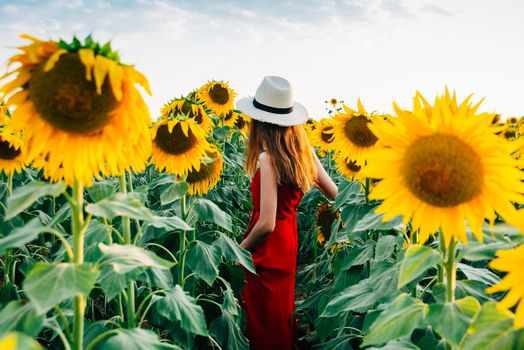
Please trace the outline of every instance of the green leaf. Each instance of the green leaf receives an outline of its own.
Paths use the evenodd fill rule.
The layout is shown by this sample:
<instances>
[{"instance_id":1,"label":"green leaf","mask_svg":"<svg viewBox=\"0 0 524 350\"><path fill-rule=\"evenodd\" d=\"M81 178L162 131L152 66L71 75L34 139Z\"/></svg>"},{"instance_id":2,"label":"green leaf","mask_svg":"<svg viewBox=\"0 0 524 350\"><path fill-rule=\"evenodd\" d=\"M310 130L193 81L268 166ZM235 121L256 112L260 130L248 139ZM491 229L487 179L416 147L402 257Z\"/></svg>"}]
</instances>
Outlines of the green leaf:
<instances>
[{"instance_id":1,"label":"green leaf","mask_svg":"<svg viewBox=\"0 0 524 350\"><path fill-rule=\"evenodd\" d=\"M362 219L358 221L354 228L353 232L361 232L371 230L375 231L380 230L384 231L394 229L399 229L402 222L402 217L398 216L386 222L383 221L384 213L377 214L373 211L367 213Z\"/></svg>"},{"instance_id":2,"label":"green leaf","mask_svg":"<svg viewBox=\"0 0 524 350\"><path fill-rule=\"evenodd\" d=\"M7 200L7 207L5 216L5 220L9 220L28 208L37 200L41 197L49 195L55 197L59 196L66 190L67 186L64 182L52 183L54 184L40 181L33 181L15 189L12 195Z\"/></svg>"},{"instance_id":3,"label":"green leaf","mask_svg":"<svg viewBox=\"0 0 524 350\"><path fill-rule=\"evenodd\" d=\"M5 350L44 350L44 348L37 342L29 336L25 334L17 332L11 332L0 338L0 349Z\"/></svg>"},{"instance_id":4,"label":"green leaf","mask_svg":"<svg viewBox=\"0 0 524 350\"><path fill-rule=\"evenodd\" d=\"M219 237L215 242L221 249L223 256L227 259L238 262L242 265L249 271L253 273L256 273L252 258L250 253L246 250L241 247L234 241L223 233L220 233Z\"/></svg>"},{"instance_id":5,"label":"green leaf","mask_svg":"<svg viewBox=\"0 0 524 350\"><path fill-rule=\"evenodd\" d=\"M350 286L337 294L327 304L320 317L330 317L349 310L360 312L365 312L371 307L383 299L387 297L399 295L396 287L398 276L398 265L382 261L372 265L370 277L362 280L358 284Z\"/></svg>"},{"instance_id":6,"label":"green leaf","mask_svg":"<svg viewBox=\"0 0 524 350\"><path fill-rule=\"evenodd\" d=\"M460 271L465 274L468 280L472 280L481 282L489 286L499 283L500 279L496 274L487 269L481 268L476 268L470 265L464 264L459 263L457 266Z\"/></svg>"},{"instance_id":7,"label":"green leaf","mask_svg":"<svg viewBox=\"0 0 524 350\"><path fill-rule=\"evenodd\" d=\"M340 185L338 194L335 200L334 210L340 209L343 205L352 204L359 202L361 197L360 190L360 185L358 182L354 182L345 180Z\"/></svg>"},{"instance_id":8,"label":"green leaf","mask_svg":"<svg viewBox=\"0 0 524 350\"><path fill-rule=\"evenodd\" d=\"M430 247L421 245L411 245L406 251L400 269L400 274L398 283L398 287L401 288L410 282L421 276L424 273L430 268L435 267L441 260L441 256L439 252Z\"/></svg>"},{"instance_id":9,"label":"green leaf","mask_svg":"<svg viewBox=\"0 0 524 350\"><path fill-rule=\"evenodd\" d=\"M397 247L402 247L403 238L395 236L390 235L386 235L380 237L377 242L375 250L375 260L379 261L384 260L390 257L394 252Z\"/></svg>"},{"instance_id":10,"label":"green leaf","mask_svg":"<svg viewBox=\"0 0 524 350\"><path fill-rule=\"evenodd\" d=\"M352 247L349 252L348 256L345 258L341 268L343 270L349 270L351 267L361 265L367 262L373 258L374 248L373 244L367 244L363 246Z\"/></svg>"},{"instance_id":11,"label":"green leaf","mask_svg":"<svg viewBox=\"0 0 524 350\"><path fill-rule=\"evenodd\" d=\"M178 321L183 329L191 333L203 336L207 336L208 334L206 322L203 310L201 306L197 304L195 299L184 291L178 284L174 288L165 291L165 296L159 297L155 305L156 312L171 321Z\"/></svg>"},{"instance_id":12,"label":"green leaf","mask_svg":"<svg viewBox=\"0 0 524 350\"><path fill-rule=\"evenodd\" d=\"M102 350L123 350L121 349L130 350L169 350L167 349L181 350L181 347L163 342L161 342L156 333L149 330L139 328L125 329L120 328L115 330L116 335L110 337L103 345Z\"/></svg>"},{"instance_id":13,"label":"green leaf","mask_svg":"<svg viewBox=\"0 0 524 350\"><path fill-rule=\"evenodd\" d=\"M383 344L393 340L405 337L409 337L414 330L425 326L424 317L427 309L427 305L419 300L412 297L407 294L401 294L384 310L370 327L370 331L362 345L363 346Z\"/></svg>"},{"instance_id":14,"label":"green leaf","mask_svg":"<svg viewBox=\"0 0 524 350\"><path fill-rule=\"evenodd\" d=\"M231 232L232 230L232 221L230 215L225 212L221 209L214 203L207 199L199 198L193 205L190 213L200 220L206 222L213 223Z\"/></svg>"},{"instance_id":15,"label":"green leaf","mask_svg":"<svg viewBox=\"0 0 524 350\"><path fill-rule=\"evenodd\" d=\"M462 350L492 349L501 350L508 350L521 349L524 344L522 329L516 330L514 326L513 314L507 311L497 310L495 302L485 302L482 306L480 311L468 330L468 334L460 348Z\"/></svg>"},{"instance_id":16,"label":"green leaf","mask_svg":"<svg viewBox=\"0 0 524 350\"><path fill-rule=\"evenodd\" d=\"M387 343L385 346L381 347L372 347L365 349L368 350L420 350L420 348L419 347L408 340L395 340Z\"/></svg>"},{"instance_id":17,"label":"green leaf","mask_svg":"<svg viewBox=\"0 0 524 350\"><path fill-rule=\"evenodd\" d=\"M211 286L219 274L218 266L221 260L221 252L219 247L215 245L209 245L199 240L195 240L187 252L186 259L187 265L210 286Z\"/></svg>"},{"instance_id":18,"label":"green leaf","mask_svg":"<svg viewBox=\"0 0 524 350\"><path fill-rule=\"evenodd\" d=\"M43 314L39 314L32 302L24 302L17 300L15 300L8 303L0 312L0 337L11 331L18 331L33 337L37 336L43 328L45 315Z\"/></svg>"},{"instance_id":19,"label":"green leaf","mask_svg":"<svg viewBox=\"0 0 524 350\"><path fill-rule=\"evenodd\" d=\"M19 248L36 239L41 232L44 227L37 216L25 224L24 226L13 229L9 235L0 239L0 255L4 255L8 249L15 248Z\"/></svg>"},{"instance_id":20,"label":"green leaf","mask_svg":"<svg viewBox=\"0 0 524 350\"><path fill-rule=\"evenodd\" d=\"M37 308L41 313L45 312L54 306L66 300L78 295L88 295L93 288L99 273L97 269L91 264L86 263L82 264L64 263L55 264L38 262L32 268L24 281L24 291Z\"/></svg>"},{"instance_id":21,"label":"green leaf","mask_svg":"<svg viewBox=\"0 0 524 350\"><path fill-rule=\"evenodd\" d=\"M87 190L87 191L93 202L98 202L115 194L115 189L114 185L111 181L107 180L103 180L102 182L96 182L91 185Z\"/></svg>"},{"instance_id":22,"label":"green leaf","mask_svg":"<svg viewBox=\"0 0 524 350\"><path fill-rule=\"evenodd\" d=\"M107 297L110 300L120 293L130 282L135 280L147 269L170 269L174 263L161 258L152 252L133 245L121 245L117 244L107 245L100 243L98 246L102 254L100 260L98 261L101 271L100 277L98 281Z\"/></svg>"},{"instance_id":23,"label":"green leaf","mask_svg":"<svg viewBox=\"0 0 524 350\"><path fill-rule=\"evenodd\" d=\"M185 182L173 182L168 185L163 191L160 195L160 199L162 206L173 202L183 197L188 191L189 187L188 183L184 181Z\"/></svg>"},{"instance_id":24,"label":"green leaf","mask_svg":"<svg viewBox=\"0 0 524 350\"><path fill-rule=\"evenodd\" d=\"M473 315L480 310L480 304L474 297L467 297L455 302L448 302L444 304L433 304L429 306L429 311L427 317L427 321L434 330L443 338L455 347L459 345L462 339L465 335ZM466 310L462 310L463 306Z\"/></svg>"},{"instance_id":25,"label":"green leaf","mask_svg":"<svg viewBox=\"0 0 524 350\"><path fill-rule=\"evenodd\" d=\"M187 231L191 231L195 229L189 225L183 220L177 216L164 217L158 216L154 216L151 221L147 223L147 226L151 226L157 228L162 228L169 231L180 230Z\"/></svg>"},{"instance_id":26,"label":"green leaf","mask_svg":"<svg viewBox=\"0 0 524 350\"><path fill-rule=\"evenodd\" d=\"M482 243L474 241L470 241L465 245L461 247L460 252L464 259L471 261L479 261L490 260L494 258L497 250L506 250L511 248L514 246L509 242L500 242Z\"/></svg>"},{"instance_id":27,"label":"green leaf","mask_svg":"<svg viewBox=\"0 0 524 350\"><path fill-rule=\"evenodd\" d=\"M87 204L85 211L95 216L102 217L109 219L113 219L115 217L121 216L139 220L151 220L155 217L150 210L144 206L144 204L136 197L131 194L117 193L114 195L104 199L96 203Z\"/></svg>"}]
</instances>

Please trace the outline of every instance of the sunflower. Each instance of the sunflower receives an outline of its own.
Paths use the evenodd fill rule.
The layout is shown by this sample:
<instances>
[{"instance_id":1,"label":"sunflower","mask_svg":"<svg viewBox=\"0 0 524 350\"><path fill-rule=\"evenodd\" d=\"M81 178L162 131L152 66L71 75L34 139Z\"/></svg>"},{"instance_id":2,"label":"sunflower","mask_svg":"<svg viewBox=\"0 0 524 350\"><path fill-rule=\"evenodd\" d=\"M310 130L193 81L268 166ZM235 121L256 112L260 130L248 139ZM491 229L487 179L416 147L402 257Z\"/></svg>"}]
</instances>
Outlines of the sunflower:
<instances>
[{"instance_id":1,"label":"sunflower","mask_svg":"<svg viewBox=\"0 0 524 350\"><path fill-rule=\"evenodd\" d=\"M240 131L245 134L247 134L249 126L251 119L250 117L242 113L239 113L234 124L235 127Z\"/></svg>"},{"instance_id":2,"label":"sunflower","mask_svg":"<svg viewBox=\"0 0 524 350\"><path fill-rule=\"evenodd\" d=\"M150 162L153 163L158 171L163 171L180 176L186 175L190 171L194 169L199 171L202 158L206 156L211 147L205 138L207 134L198 123L192 118L190 119L183 115L179 115L168 119L160 118L153 126L152 131L153 149Z\"/></svg>"},{"instance_id":3,"label":"sunflower","mask_svg":"<svg viewBox=\"0 0 524 350\"><path fill-rule=\"evenodd\" d=\"M489 264L490 267L501 272L507 272L504 278L497 284L486 289L487 293L493 293L509 291L501 301L497 305L498 309L507 310L518 304L515 315L515 328L519 328L524 326L524 275L522 272L522 266L524 266L524 244L510 250L501 250L497 251L496 256Z\"/></svg>"},{"instance_id":4,"label":"sunflower","mask_svg":"<svg viewBox=\"0 0 524 350\"><path fill-rule=\"evenodd\" d=\"M334 221L340 219L340 212L333 209L333 205L329 203L323 203L317 208L316 215L315 230L316 228L318 242L323 245L330 239L331 235L331 228Z\"/></svg>"},{"instance_id":5,"label":"sunflower","mask_svg":"<svg viewBox=\"0 0 524 350\"><path fill-rule=\"evenodd\" d=\"M374 133L370 130L369 125L372 121L379 118L371 117L365 110L359 99L358 102L358 111L355 111L343 105L344 112L340 112L333 116L333 138L332 147L341 152L343 157L347 159L349 158L354 159L358 165L364 164L368 153L374 148L378 140Z\"/></svg>"},{"instance_id":6,"label":"sunflower","mask_svg":"<svg viewBox=\"0 0 524 350\"><path fill-rule=\"evenodd\" d=\"M514 125L518 124L518 118L516 117L511 117L506 120L506 124L510 125Z\"/></svg>"},{"instance_id":7,"label":"sunflower","mask_svg":"<svg viewBox=\"0 0 524 350\"><path fill-rule=\"evenodd\" d=\"M91 184L94 177L122 174L126 170L142 171L150 154L151 144L148 127L150 120L148 109L135 85L139 83L149 94L149 88L146 78L131 66L121 64L117 53L111 51L109 43L102 46L87 37L83 43L75 37L71 44L64 42L42 41L27 35L22 35L31 44L18 48L23 52L10 58L8 62L9 66L18 64L18 68L9 71L3 78L16 76L0 89L1 97L7 97L7 104L16 106L12 116L12 126L15 131L23 131L24 140L27 145L27 157L29 162L39 156L44 158L46 170L52 180L64 180L71 186L76 180L86 185Z\"/></svg>"},{"instance_id":8,"label":"sunflower","mask_svg":"<svg viewBox=\"0 0 524 350\"><path fill-rule=\"evenodd\" d=\"M494 129L491 123L492 115L487 113L476 114L480 104L471 107L470 96L458 106L454 96L452 100L446 88L446 95L436 98L429 117L418 96L414 100L414 112L401 110L394 104L397 117L388 122L379 120L371 126L375 134L382 140L386 147L380 147L369 154L365 173L368 177L382 179L370 193L370 199L384 199L376 211L384 214L384 221L402 214L405 223L412 219L413 230L420 229L419 240L424 243L431 234L440 229L447 246L454 236L463 242L467 241L464 219L466 219L477 240L482 241L482 225L485 219L494 220L496 211L509 223L515 222L516 212L512 202L522 202L524 189L523 173L515 167L515 161L510 155L511 149L508 143L494 135Z\"/></svg>"},{"instance_id":9,"label":"sunflower","mask_svg":"<svg viewBox=\"0 0 524 350\"><path fill-rule=\"evenodd\" d=\"M207 152L207 157L203 161L198 170L196 169L188 172L186 181L189 185L188 195L204 195L216 185L220 179L223 169L223 160L222 156L216 147L213 144L211 150Z\"/></svg>"},{"instance_id":10,"label":"sunflower","mask_svg":"<svg viewBox=\"0 0 524 350\"><path fill-rule=\"evenodd\" d=\"M175 98L170 102L164 105L161 111L161 118L167 119L174 116L183 115L189 118L193 118L207 133L211 130L214 124L213 123L207 114L201 102L195 100L189 97L182 97L180 98Z\"/></svg>"},{"instance_id":11,"label":"sunflower","mask_svg":"<svg viewBox=\"0 0 524 350\"><path fill-rule=\"evenodd\" d=\"M312 133L313 131L316 127L317 122L313 119L312 118L308 118L308 120L304 123L303 127L311 143L312 141Z\"/></svg>"},{"instance_id":12,"label":"sunflower","mask_svg":"<svg viewBox=\"0 0 524 350\"><path fill-rule=\"evenodd\" d=\"M309 134L311 138L310 140L312 145L318 147L320 150L325 152L333 150L333 135L334 129L331 118L324 118L317 122L314 129L311 130Z\"/></svg>"},{"instance_id":13,"label":"sunflower","mask_svg":"<svg viewBox=\"0 0 524 350\"><path fill-rule=\"evenodd\" d=\"M7 175L11 175L16 172L19 173L25 167L26 147L20 136L20 133L12 130L8 127L4 126L0 132L0 169Z\"/></svg>"},{"instance_id":14,"label":"sunflower","mask_svg":"<svg viewBox=\"0 0 524 350\"><path fill-rule=\"evenodd\" d=\"M363 167L362 165L358 165L354 160L344 158L339 151L334 156L335 163L339 172L344 176L350 180L364 182L366 178L361 171Z\"/></svg>"},{"instance_id":15,"label":"sunflower","mask_svg":"<svg viewBox=\"0 0 524 350\"><path fill-rule=\"evenodd\" d=\"M231 110L225 114L222 119L225 126L228 126L233 129L236 123L238 118L239 118L240 112L236 110Z\"/></svg>"},{"instance_id":16,"label":"sunflower","mask_svg":"<svg viewBox=\"0 0 524 350\"><path fill-rule=\"evenodd\" d=\"M211 81L199 88L197 92L198 99L216 116L225 116L228 112L234 108L234 98L237 94L232 90L230 89L227 82Z\"/></svg>"}]
</instances>

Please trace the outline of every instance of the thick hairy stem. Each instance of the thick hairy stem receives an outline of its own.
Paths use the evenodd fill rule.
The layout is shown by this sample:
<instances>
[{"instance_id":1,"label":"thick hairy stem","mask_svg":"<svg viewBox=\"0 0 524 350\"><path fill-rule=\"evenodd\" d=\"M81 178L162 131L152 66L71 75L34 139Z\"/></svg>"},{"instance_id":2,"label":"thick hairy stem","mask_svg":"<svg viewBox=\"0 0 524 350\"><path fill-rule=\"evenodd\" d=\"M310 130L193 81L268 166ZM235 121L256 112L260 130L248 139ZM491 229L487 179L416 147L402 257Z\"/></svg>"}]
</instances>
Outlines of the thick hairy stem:
<instances>
[{"instance_id":1,"label":"thick hairy stem","mask_svg":"<svg viewBox=\"0 0 524 350\"><path fill-rule=\"evenodd\" d=\"M127 305L126 309L127 313L127 320L128 328L136 328L135 299L135 284L132 280L129 284L127 292L128 296L127 301ZM124 244L131 244L131 232L130 217L122 217L123 238ZM119 177L119 182L120 192L127 193L126 177L125 173Z\"/></svg>"},{"instance_id":2,"label":"thick hairy stem","mask_svg":"<svg viewBox=\"0 0 524 350\"><path fill-rule=\"evenodd\" d=\"M447 250L447 254L448 254L446 262L446 292L446 302L453 302L455 299L456 275L455 257L456 241L453 237Z\"/></svg>"},{"instance_id":3,"label":"thick hairy stem","mask_svg":"<svg viewBox=\"0 0 524 350\"><path fill-rule=\"evenodd\" d=\"M184 286L185 278L184 274L185 274L184 267L185 269L186 246L186 231L182 231L180 235L180 261L178 267L178 284L182 287ZM187 215L186 214L186 196L184 195L180 201L180 206L182 219L185 220ZM193 233L191 238L194 239Z\"/></svg>"},{"instance_id":4,"label":"thick hairy stem","mask_svg":"<svg viewBox=\"0 0 524 350\"><path fill-rule=\"evenodd\" d=\"M73 247L74 259L74 264L82 264L84 260L84 233L83 202L83 184L76 180L73 187L73 198L74 204L72 207L72 229L74 245ZM73 335L74 339L73 350L83 350L84 316L87 297L84 295L79 295L74 298L74 320Z\"/></svg>"}]
</instances>

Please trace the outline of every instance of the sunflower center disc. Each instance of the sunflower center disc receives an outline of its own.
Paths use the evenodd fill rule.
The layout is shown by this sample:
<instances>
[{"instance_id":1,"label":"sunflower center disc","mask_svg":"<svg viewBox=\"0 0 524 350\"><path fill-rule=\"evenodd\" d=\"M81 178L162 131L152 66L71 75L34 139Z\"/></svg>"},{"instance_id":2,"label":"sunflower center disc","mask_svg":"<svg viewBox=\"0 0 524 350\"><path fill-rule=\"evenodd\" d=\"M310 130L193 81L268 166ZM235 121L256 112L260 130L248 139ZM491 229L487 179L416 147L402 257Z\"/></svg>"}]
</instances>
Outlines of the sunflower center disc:
<instances>
[{"instance_id":1,"label":"sunflower center disc","mask_svg":"<svg viewBox=\"0 0 524 350\"><path fill-rule=\"evenodd\" d=\"M481 192L483 177L483 169L480 158L473 148L455 136L443 134L435 134L420 139L410 146L406 153L402 171L407 186L416 197L429 204L440 207L452 207L468 201Z\"/></svg>"},{"instance_id":2,"label":"sunflower center disc","mask_svg":"<svg viewBox=\"0 0 524 350\"><path fill-rule=\"evenodd\" d=\"M361 147L370 147L374 145L378 140L376 136L372 133L368 126L369 120L364 116L360 115L352 118L347 121L344 127L344 131L349 140L354 144Z\"/></svg>"},{"instance_id":3,"label":"sunflower center disc","mask_svg":"<svg viewBox=\"0 0 524 350\"><path fill-rule=\"evenodd\" d=\"M218 104L223 105L227 103L229 99L229 94L228 90L220 85L214 85L214 86L210 88L209 93L210 96L213 101L214 102Z\"/></svg>"},{"instance_id":4,"label":"sunflower center disc","mask_svg":"<svg viewBox=\"0 0 524 350\"><path fill-rule=\"evenodd\" d=\"M330 126L325 128L320 132L320 136L323 142L324 141L326 143L331 143L333 140L333 135L331 132L333 129L334 128Z\"/></svg>"},{"instance_id":5,"label":"sunflower center disc","mask_svg":"<svg viewBox=\"0 0 524 350\"><path fill-rule=\"evenodd\" d=\"M197 139L189 129L187 137L183 132L180 124L176 124L173 128L171 133L169 133L167 123L158 127L157 133L154 141L159 148L168 153L176 155L181 154L191 149L196 143Z\"/></svg>"},{"instance_id":6,"label":"sunflower center disc","mask_svg":"<svg viewBox=\"0 0 524 350\"><path fill-rule=\"evenodd\" d=\"M232 119L234 115L233 111L230 111L225 115L224 120L224 121L228 121Z\"/></svg>"},{"instance_id":7,"label":"sunflower center disc","mask_svg":"<svg viewBox=\"0 0 524 350\"><path fill-rule=\"evenodd\" d=\"M200 169L199 171L189 171L186 179L186 182L193 183L201 181L207 179L211 177L217 164L217 159L215 159L215 160L209 163L207 163L201 164ZM214 156L216 157L216 153Z\"/></svg>"},{"instance_id":8,"label":"sunflower center disc","mask_svg":"<svg viewBox=\"0 0 524 350\"><path fill-rule=\"evenodd\" d=\"M77 54L66 54L61 56L59 60L51 71L43 73L43 65L34 71L29 83L30 95L36 110L40 116L54 127L67 132L82 134L92 134L100 131L109 123L112 117L111 112L117 107L117 102L112 92L108 77L102 87L102 94L97 94L94 79L88 82L85 78L85 68L79 59Z\"/></svg>"},{"instance_id":9,"label":"sunflower center disc","mask_svg":"<svg viewBox=\"0 0 524 350\"><path fill-rule=\"evenodd\" d=\"M21 151L20 149L16 149L10 145L10 143L6 141L0 139L0 159L9 160L15 159L16 157L20 155Z\"/></svg>"},{"instance_id":10,"label":"sunflower center disc","mask_svg":"<svg viewBox=\"0 0 524 350\"><path fill-rule=\"evenodd\" d=\"M235 122L235 126L240 130L241 130L245 127L246 123L245 119L241 117L238 117L236 121Z\"/></svg>"},{"instance_id":11,"label":"sunflower center disc","mask_svg":"<svg viewBox=\"0 0 524 350\"><path fill-rule=\"evenodd\" d=\"M346 162L346 164L347 168L353 172L359 172L361 170L361 166L357 165L355 161L348 161L350 162Z\"/></svg>"}]
</instances>

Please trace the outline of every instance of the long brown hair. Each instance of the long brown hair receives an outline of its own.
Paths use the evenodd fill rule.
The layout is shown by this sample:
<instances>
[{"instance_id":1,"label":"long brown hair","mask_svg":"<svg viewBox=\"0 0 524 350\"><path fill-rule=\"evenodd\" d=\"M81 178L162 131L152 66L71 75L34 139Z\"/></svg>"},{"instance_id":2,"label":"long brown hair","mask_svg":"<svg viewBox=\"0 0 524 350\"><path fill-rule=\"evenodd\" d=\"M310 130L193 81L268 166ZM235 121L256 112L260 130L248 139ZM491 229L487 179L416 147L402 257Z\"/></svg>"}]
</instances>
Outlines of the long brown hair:
<instances>
[{"instance_id":1,"label":"long brown hair","mask_svg":"<svg viewBox=\"0 0 524 350\"><path fill-rule=\"evenodd\" d=\"M312 147L302 125L286 127L259 121L252 119L249 128L249 135L247 147L247 154L245 168L248 175L253 176L257 168L257 163L260 153L266 151L271 157L277 178L278 184L286 184L294 186L300 189L301 191L306 192L314 185L317 177L317 172Z\"/></svg>"}]
</instances>

